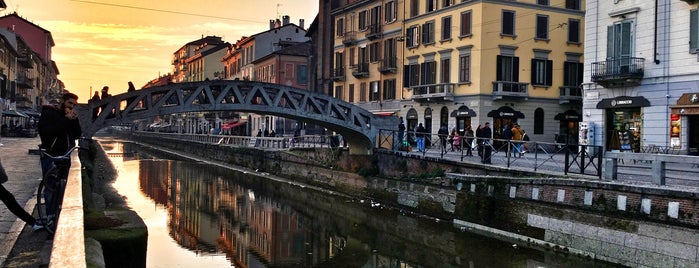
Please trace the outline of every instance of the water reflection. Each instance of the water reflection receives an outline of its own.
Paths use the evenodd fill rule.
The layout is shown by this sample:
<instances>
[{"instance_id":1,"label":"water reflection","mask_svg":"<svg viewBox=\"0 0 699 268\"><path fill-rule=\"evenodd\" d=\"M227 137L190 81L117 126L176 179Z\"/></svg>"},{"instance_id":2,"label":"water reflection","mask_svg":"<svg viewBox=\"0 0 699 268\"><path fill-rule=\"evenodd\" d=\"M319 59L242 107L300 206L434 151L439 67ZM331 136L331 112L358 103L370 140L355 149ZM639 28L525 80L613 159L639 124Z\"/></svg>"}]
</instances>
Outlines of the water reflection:
<instances>
[{"instance_id":1,"label":"water reflection","mask_svg":"<svg viewBox=\"0 0 699 268\"><path fill-rule=\"evenodd\" d=\"M577 258L528 249L505 242L459 230L446 223L408 215L399 210L340 196L334 196L255 176L193 161L157 160L157 152L147 152L133 144L107 143L117 152L139 152L138 161L124 161L123 157L112 159L120 174L115 187L128 198L129 204L144 218L149 229L148 267L168 267L168 263L186 267L441 267L610 267ZM169 243L173 243L189 252L165 251ZM138 185L139 196L131 194L129 183ZM155 235L160 228L168 237Z\"/></svg>"}]
</instances>

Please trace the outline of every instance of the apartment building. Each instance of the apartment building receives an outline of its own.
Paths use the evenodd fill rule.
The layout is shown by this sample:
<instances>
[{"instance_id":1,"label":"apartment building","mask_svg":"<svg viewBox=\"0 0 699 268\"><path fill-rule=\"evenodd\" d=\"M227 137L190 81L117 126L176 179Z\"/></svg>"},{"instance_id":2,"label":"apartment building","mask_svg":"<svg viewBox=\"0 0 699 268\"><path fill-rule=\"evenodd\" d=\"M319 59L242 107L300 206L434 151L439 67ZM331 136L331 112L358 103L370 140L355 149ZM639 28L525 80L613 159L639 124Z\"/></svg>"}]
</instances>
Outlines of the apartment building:
<instances>
[{"instance_id":1,"label":"apartment building","mask_svg":"<svg viewBox=\"0 0 699 268\"><path fill-rule=\"evenodd\" d=\"M587 133L581 135L587 143L604 146L607 151L647 152L660 151L695 155L699 154L699 61L699 2L695 0L673 1L669 0L609 1L587 0L585 47L584 100L583 108L584 124L588 126Z\"/></svg>"},{"instance_id":2,"label":"apartment building","mask_svg":"<svg viewBox=\"0 0 699 268\"><path fill-rule=\"evenodd\" d=\"M464 132L467 126L475 127L486 122L493 122L494 138L501 138L502 128L513 123L519 123L535 141L564 141L577 142L581 108L581 93L583 53L584 0L476 1L430 0L407 0L402 1L346 1L332 7L335 22L334 95L364 107L379 114L389 114L404 117L408 128L412 129L422 122L432 134L442 125Z\"/></svg>"},{"instance_id":3,"label":"apartment building","mask_svg":"<svg viewBox=\"0 0 699 268\"><path fill-rule=\"evenodd\" d=\"M213 79L213 74L212 68L218 71L223 69L218 67L220 64L220 58L222 58L225 52L226 44L221 37L213 36L202 36L202 38L189 42L173 53L173 58L172 63L173 67L172 78L172 82L177 83L195 81L202 81L206 78ZM201 65L201 61L194 62L193 60L201 57L201 53L210 53L206 51L213 49L217 49L214 51L220 51L223 46L223 50L217 59L208 61L210 63L214 63L218 66L208 65L210 66ZM190 70L189 67L197 67L197 70ZM206 73L212 76L212 77L204 77ZM204 70L204 67L209 67L209 70Z\"/></svg>"}]
</instances>

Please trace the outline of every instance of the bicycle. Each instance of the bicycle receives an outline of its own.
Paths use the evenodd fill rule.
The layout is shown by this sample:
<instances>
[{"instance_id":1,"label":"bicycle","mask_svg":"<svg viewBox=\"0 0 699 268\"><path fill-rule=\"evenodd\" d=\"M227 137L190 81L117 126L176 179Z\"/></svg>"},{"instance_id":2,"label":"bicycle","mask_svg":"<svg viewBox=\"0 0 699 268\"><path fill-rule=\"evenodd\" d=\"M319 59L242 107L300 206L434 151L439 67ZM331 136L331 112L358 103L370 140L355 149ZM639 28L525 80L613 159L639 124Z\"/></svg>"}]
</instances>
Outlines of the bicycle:
<instances>
[{"instance_id":1,"label":"bicycle","mask_svg":"<svg viewBox=\"0 0 699 268\"><path fill-rule=\"evenodd\" d=\"M50 234L54 233L60 212L67 179L58 179L61 178L66 178L68 173L71 160L70 156L73 151L80 147L76 146L69 150L66 154L59 156L53 156L49 154L43 149L40 148L41 156L50 158L52 162L52 166L47 171L44 175L37 189L37 202L38 220Z\"/></svg>"}]
</instances>

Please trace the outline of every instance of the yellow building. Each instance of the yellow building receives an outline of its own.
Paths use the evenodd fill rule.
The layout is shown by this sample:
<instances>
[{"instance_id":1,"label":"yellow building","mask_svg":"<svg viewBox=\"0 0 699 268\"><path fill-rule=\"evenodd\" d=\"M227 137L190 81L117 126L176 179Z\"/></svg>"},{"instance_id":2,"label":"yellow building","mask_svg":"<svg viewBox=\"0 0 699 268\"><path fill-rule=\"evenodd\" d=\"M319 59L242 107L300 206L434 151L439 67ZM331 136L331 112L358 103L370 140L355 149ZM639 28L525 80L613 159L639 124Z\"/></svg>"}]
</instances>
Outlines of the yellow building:
<instances>
[{"instance_id":1,"label":"yellow building","mask_svg":"<svg viewBox=\"0 0 699 268\"><path fill-rule=\"evenodd\" d=\"M406 0L402 1L356 1L333 8L336 26L334 74L335 96L360 105L372 111L390 108L405 119L409 130L422 122L432 134L442 125L464 132L468 125L476 126L485 122L493 122L494 137L499 138L504 126L517 121L534 140L553 142L555 138L576 141L578 124L580 120L583 57L584 1L580 0L472 1L436 0ZM385 60L386 39L395 39L398 62L395 74L376 71ZM386 22L386 5L395 2L396 22ZM380 36L375 40L370 39L375 16L379 16ZM395 95L390 96L391 83L386 81L395 78ZM375 50L375 43L379 43L381 47ZM370 93L380 94L373 97Z\"/></svg>"}]
</instances>

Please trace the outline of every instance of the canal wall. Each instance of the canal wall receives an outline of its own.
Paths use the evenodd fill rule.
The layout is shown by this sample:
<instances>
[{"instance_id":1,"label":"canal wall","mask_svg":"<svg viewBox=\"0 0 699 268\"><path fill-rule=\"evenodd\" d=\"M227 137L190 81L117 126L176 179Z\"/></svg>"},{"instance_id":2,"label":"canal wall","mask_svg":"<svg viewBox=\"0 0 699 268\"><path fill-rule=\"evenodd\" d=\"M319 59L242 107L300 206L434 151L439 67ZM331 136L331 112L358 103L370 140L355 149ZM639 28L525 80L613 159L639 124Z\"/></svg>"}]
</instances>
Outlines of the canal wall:
<instances>
[{"instance_id":1,"label":"canal wall","mask_svg":"<svg viewBox=\"0 0 699 268\"><path fill-rule=\"evenodd\" d=\"M317 149L282 151L265 151L252 148L239 148L195 142L174 142L170 140L134 136L129 139L168 149L297 180L301 182L352 195L369 197L391 205L408 208L419 213L450 220L461 227L477 230L496 228L501 236L532 245L581 255L630 266L665 267L699 267L699 237L696 230L699 226L699 196L696 191L658 188L576 178L555 178L490 166L483 166L395 153L378 152L372 156L355 156L339 149Z\"/></svg>"}]
</instances>

